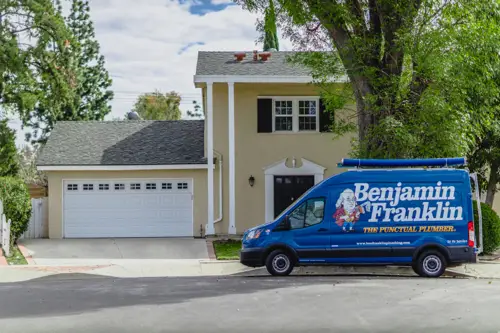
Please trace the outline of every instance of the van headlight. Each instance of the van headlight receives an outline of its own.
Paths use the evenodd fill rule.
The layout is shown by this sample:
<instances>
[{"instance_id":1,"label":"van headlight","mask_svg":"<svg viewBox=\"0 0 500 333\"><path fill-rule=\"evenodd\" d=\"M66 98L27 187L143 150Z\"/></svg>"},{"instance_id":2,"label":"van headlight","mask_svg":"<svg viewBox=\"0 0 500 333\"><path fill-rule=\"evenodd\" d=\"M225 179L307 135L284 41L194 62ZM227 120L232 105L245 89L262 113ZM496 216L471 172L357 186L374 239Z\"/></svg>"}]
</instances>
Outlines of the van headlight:
<instances>
[{"instance_id":1,"label":"van headlight","mask_svg":"<svg viewBox=\"0 0 500 333\"><path fill-rule=\"evenodd\" d=\"M248 233L247 238L248 239L258 239L260 236L262 232L262 230L260 229L258 230L252 230L252 231Z\"/></svg>"}]
</instances>

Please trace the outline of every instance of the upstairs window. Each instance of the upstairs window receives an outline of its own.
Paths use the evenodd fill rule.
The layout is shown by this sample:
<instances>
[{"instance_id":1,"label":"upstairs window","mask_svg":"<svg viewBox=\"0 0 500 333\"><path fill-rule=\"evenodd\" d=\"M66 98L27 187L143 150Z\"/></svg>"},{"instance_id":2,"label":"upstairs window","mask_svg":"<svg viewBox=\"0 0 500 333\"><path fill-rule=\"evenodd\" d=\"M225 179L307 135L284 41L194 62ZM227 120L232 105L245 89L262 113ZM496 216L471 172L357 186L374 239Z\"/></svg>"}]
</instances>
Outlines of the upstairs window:
<instances>
[{"instance_id":1,"label":"upstairs window","mask_svg":"<svg viewBox=\"0 0 500 333\"><path fill-rule=\"evenodd\" d=\"M319 128L319 114L318 110L319 98L310 97L312 98L304 97L285 97L281 98L273 98L273 132L316 132Z\"/></svg>"}]
</instances>

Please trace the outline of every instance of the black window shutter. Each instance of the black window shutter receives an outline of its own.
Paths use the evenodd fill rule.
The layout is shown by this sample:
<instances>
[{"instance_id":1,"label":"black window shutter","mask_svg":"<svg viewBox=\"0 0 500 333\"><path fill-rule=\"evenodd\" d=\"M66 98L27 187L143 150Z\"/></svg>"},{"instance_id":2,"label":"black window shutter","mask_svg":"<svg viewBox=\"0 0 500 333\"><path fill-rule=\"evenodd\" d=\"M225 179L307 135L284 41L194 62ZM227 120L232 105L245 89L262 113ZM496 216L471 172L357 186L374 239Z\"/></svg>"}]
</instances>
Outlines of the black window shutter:
<instances>
[{"instance_id":1,"label":"black window shutter","mask_svg":"<svg viewBox=\"0 0 500 333\"><path fill-rule=\"evenodd\" d=\"M257 129L258 133L268 133L272 132L272 121L273 117L272 112L272 107L273 99L260 99L259 97L257 106L258 110Z\"/></svg>"},{"instance_id":2,"label":"black window shutter","mask_svg":"<svg viewBox=\"0 0 500 333\"><path fill-rule=\"evenodd\" d=\"M325 105L323 99L319 99L319 128L320 132L331 132L331 126L333 125L334 119L334 113L327 110L326 111Z\"/></svg>"}]
</instances>

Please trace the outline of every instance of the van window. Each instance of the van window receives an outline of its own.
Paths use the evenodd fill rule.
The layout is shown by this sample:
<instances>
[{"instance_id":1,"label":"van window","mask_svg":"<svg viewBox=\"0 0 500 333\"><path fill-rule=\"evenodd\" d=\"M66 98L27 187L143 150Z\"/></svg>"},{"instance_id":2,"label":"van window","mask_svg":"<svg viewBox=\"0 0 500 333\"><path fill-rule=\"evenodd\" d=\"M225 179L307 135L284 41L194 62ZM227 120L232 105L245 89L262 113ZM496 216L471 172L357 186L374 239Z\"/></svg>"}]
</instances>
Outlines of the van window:
<instances>
[{"instance_id":1,"label":"van window","mask_svg":"<svg viewBox=\"0 0 500 333\"><path fill-rule=\"evenodd\" d=\"M323 198L313 198L306 201L296 208L289 216L290 225L291 229L299 229L322 223L324 215L325 199Z\"/></svg>"}]
</instances>

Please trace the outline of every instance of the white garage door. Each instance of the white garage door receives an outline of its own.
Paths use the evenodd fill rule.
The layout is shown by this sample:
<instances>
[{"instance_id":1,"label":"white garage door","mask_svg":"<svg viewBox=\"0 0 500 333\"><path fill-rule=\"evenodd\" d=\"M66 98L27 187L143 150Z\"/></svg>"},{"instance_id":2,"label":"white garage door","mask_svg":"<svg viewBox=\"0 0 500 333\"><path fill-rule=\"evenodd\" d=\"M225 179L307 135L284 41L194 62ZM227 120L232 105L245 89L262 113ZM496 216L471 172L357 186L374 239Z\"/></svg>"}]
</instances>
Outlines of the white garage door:
<instances>
[{"instance_id":1,"label":"white garage door","mask_svg":"<svg viewBox=\"0 0 500 333\"><path fill-rule=\"evenodd\" d=\"M191 179L132 180L128 179L122 180L92 180L64 181L64 194L63 211L64 234L66 238L132 237L172 237L193 236L193 203L192 188L193 184Z\"/></svg>"}]
</instances>

